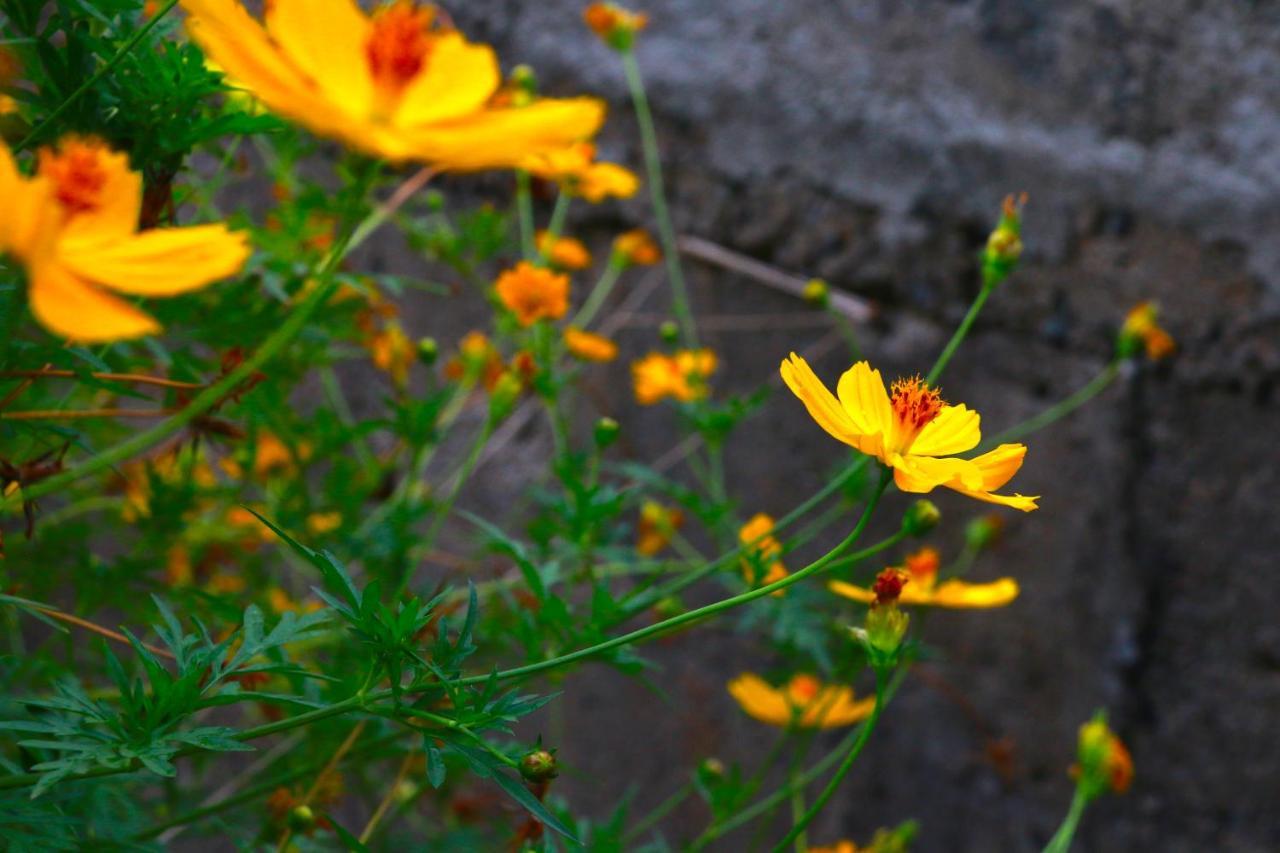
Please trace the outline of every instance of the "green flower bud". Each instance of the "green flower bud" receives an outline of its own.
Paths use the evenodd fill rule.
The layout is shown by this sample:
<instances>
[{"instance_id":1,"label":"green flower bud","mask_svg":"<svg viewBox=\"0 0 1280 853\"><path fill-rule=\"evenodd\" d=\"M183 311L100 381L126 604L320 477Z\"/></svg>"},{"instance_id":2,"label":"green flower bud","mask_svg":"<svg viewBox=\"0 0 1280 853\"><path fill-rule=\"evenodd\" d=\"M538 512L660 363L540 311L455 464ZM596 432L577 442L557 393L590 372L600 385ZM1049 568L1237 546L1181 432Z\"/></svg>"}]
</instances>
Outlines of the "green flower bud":
<instances>
[{"instance_id":1,"label":"green flower bud","mask_svg":"<svg viewBox=\"0 0 1280 853\"><path fill-rule=\"evenodd\" d=\"M965 527L965 537L967 546L974 551L980 551L990 548L998 542L1002 534L1004 525L1003 519L997 515L991 514L974 518Z\"/></svg>"},{"instance_id":2,"label":"green flower bud","mask_svg":"<svg viewBox=\"0 0 1280 853\"><path fill-rule=\"evenodd\" d=\"M661 598L654 605L655 612L661 619L667 619L681 615L687 611L683 601L679 596L672 595Z\"/></svg>"},{"instance_id":3,"label":"green flower bud","mask_svg":"<svg viewBox=\"0 0 1280 853\"><path fill-rule=\"evenodd\" d=\"M530 751L523 756L519 764L520 773L524 779L530 782L544 782L556 778L558 774L557 762L553 753L544 749L539 748Z\"/></svg>"},{"instance_id":4,"label":"green flower bud","mask_svg":"<svg viewBox=\"0 0 1280 853\"><path fill-rule=\"evenodd\" d=\"M304 832L314 827L316 823L316 818L312 809L307 805L298 805L290 810L287 817L289 828L295 832Z\"/></svg>"},{"instance_id":5,"label":"green flower bud","mask_svg":"<svg viewBox=\"0 0 1280 853\"><path fill-rule=\"evenodd\" d=\"M824 280L817 278L813 278L808 281L805 286L802 295L804 300L809 304L815 307L824 308L829 304L830 293L829 292L829 286Z\"/></svg>"},{"instance_id":6,"label":"green flower bud","mask_svg":"<svg viewBox=\"0 0 1280 853\"><path fill-rule=\"evenodd\" d=\"M679 326L673 321L668 320L662 323L659 329L659 334L662 340L668 344L675 344L679 339Z\"/></svg>"},{"instance_id":7,"label":"green flower bud","mask_svg":"<svg viewBox=\"0 0 1280 853\"><path fill-rule=\"evenodd\" d=\"M901 528L910 536L918 537L927 533L937 526L941 518L941 514L936 505L926 499L919 499L910 506L904 515Z\"/></svg>"},{"instance_id":8,"label":"green flower bud","mask_svg":"<svg viewBox=\"0 0 1280 853\"><path fill-rule=\"evenodd\" d=\"M602 417L596 421L593 433L596 446L602 450L612 445L620 435L620 424L611 417Z\"/></svg>"},{"instance_id":9,"label":"green flower bud","mask_svg":"<svg viewBox=\"0 0 1280 853\"><path fill-rule=\"evenodd\" d=\"M419 361L423 364L429 366L435 363L438 357L439 351L439 347L437 342L434 338L428 337L424 337L419 340L417 344L417 353Z\"/></svg>"},{"instance_id":10,"label":"green flower bud","mask_svg":"<svg viewBox=\"0 0 1280 853\"><path fill-rule=\"evenodd\" d=\"M510 372L505 372L497 381L492 389L490 397L489 416L495 423L504 420L511 412L519 398L522 390L522 384L518 377Z\"/></svg>"}]
</instances>

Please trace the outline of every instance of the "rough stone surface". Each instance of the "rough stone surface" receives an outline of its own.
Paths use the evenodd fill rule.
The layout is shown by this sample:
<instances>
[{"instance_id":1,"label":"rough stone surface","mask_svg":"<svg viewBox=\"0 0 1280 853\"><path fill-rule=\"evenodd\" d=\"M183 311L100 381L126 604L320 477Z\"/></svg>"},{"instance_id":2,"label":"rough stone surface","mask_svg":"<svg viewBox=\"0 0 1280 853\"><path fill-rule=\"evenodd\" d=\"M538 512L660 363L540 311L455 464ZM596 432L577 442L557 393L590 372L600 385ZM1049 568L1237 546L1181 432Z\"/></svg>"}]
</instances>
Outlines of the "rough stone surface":
<instances>
[{"instance_id":1,"label":"rough stone surface","mask_svg":"<svg viewBox=\"0 0 1280 853\"><path fill-rule=\"evenodd\" d=\"M926 633L945 654L905 688L859 766L812 834L815 844L846 835L865 841L877 826L918 817L921 851L1040 850L1066 809L1076 726L1101 705L1132 747L1139 773L1131 794L1092 808L1080 834L1080 850L1280 850L1280 632L1271 613L1280 591L1276 516L1280 290L1280 14L1272 4L1231 0L1033 2L1029 0L788 0L653 0L638 56L650 82L680 230L877 300L885 310L864 343L888 373L926 368L973 295L975 253L1005 192L1028 190L1026 266L992 303L944 381L946 391L982 410L989 431L1033 414L1084 384L1107 362L1116 323L1138 298L1158 297L1181 349L1170 365L1134 372L1073 418L1036 437L1018 488L1044 496L1042 512L1011 520L1007 542L978 567L984 576L1017 575L1025 592L1015 607L992 614L939 614ZM723 691L725 677L762 662L741 639L714 630L657 647L675 703L595 666L571 680L562 758L579 769L563 787L577 807L599 816L631 787L640 813L680 786L693 757L747 760L767 747L770 733L741 717ZM614 158L640 165L619 64L580 25L580 2L473 0L455 13L469 34L496 42L507 60L531 62L550 92L600 91L615 105L603 148ZM783 393L737 435L731 448L731 489L780 514L818 486L837 449ZM744 389L773 374L781 355L830 335L794 301L733 276L691 264L700 314L771 316L772 326L709 333L726 366L720 387ZM666 418L634 407L616 381L600 379L592 398L623 420L630 452L651 460L674 441ZM576 214L577 231L601 239L648 214L640 201ZM671 841L688 841L706 822L696 804L674 813ZM511 475L504 467L471 500L508 501ZM655 332L641 318L620 336L631 352L653 345ZM832 353L815 366L829 378L846 364ZM517 446L541 446L536 427L517 437ZM952 519L974 507L944 500ZM746 839L733 836L718 849L745 849Z\"/></svg>"}]
</instances>

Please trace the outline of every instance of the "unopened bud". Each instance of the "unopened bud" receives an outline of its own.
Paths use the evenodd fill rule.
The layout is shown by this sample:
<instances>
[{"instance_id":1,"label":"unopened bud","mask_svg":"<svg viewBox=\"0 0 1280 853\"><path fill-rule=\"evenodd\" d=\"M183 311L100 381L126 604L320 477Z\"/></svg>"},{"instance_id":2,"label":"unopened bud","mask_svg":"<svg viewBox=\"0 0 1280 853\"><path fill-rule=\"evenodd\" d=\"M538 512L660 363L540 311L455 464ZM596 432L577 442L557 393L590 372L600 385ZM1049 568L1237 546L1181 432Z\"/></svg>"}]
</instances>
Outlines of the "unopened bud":
<instances>
[{"instance_id":1,"label":"unopened bud","mask_svg":"<svg viewBox=\"0 0 1280 853\"><path fill-rule=\"evenodd\" d=\"M558 765L553 753L544 749L539 748L526 753L520 761L519 766L520 772L523 778L530 782L544 782L556 778L558 774Z\"/></svg>"},{"instance_id":2,"label":"unopened bud","mask_svg":"<svg viewBox=\"0 0 1280 853\"><path fill-rule=\"evenodd\" d=\"M536 94L537 90L537 78L534 69L530 66L526 64L519 64L513 68L510 74L510 81L516 87L530 94Z\"/></svg>"},{"instance_id":3,"label":"unopened bud","mask_svg":"<svg viewBox=\"0 0 1280 853\"><path fill-rule=\"evenodd\" d=\"M602 450L612 445L620 435L620 424L611 417L601 417L595 422L593 433L596 446Z\"/></svg>"},{"instance_id":4,"label":"unopened bud","mask_svg":"<svg viewBox=\"0 0 1280 853\"><path fill-rule=\"evenodd\" d=\"M1134 771L1131 757L1127 749L1108 726L1105 712L1099 710L1092 719L1080 728L1078 740L1077 755L1078 764L1072 769L1086 797L1092 799L1108 791L1123 793L1131 784Z\"/></svg>"},{"instance_id":5,"label":"unopened bud","mask_svg":"<svg viewBox=\"0 0 1280 853\"><path fill-rule=\"evenodd\" d=\"M863 642L872 666L879 669L892 667L896 663L897 655L909 626L909 616L894 603L882 605L874 605L868 609L864 630L854 632Z\"/></svg>"},{"instance_id":6,"label":"unopened bud","mask_svg":"<svg viewBox=\"0 0 1280 853\"><path fill-rule=\"evenodd\" d=\"M1020 198L1016 199L1011 195L1005 198L1000 219L995 230L990 235L983 253L982 264L983 280L984 286L991 287L1000 283L1011 273L1021 256L1023 249L1021 238L1021 211L1027 200L1024 193Z\"/></svg>"},{"instance_id":7,"label":"unopened bud","mask_svg":"<svg viewBox=\"0 0 1280 853\"><path fill-rule=\"evenodd\" d=\"M434 338L428 337L424 337L419 340L417 344L417 355L420 362L425 365L429 366L435 363L438 357L439 351L439 347L437 342Z\"/></svg>"},{"instance_id":8,"label":"unopened bud","mask_svg":"<svg viewBox=\"0 0 1280 853\"><path fill-rule=\"evenodd\" d=\"M654 606L655 613L662 619L668 619L684 614L687 610L681 598L675 595L671 595L662 598L657 601Z\"/></svg>"},{"instance_id":9,"label":"unopened bud","mask_svg":"<svg viewBox=\"0 0 1280 853\"><path fill-rule=\"evenodd\" d=\"M978 551L986 550L998 542L1003 532L1004 524L1003 518L994 514L989 514L972 519L965 528L965 535L966 543L971 550Z\"/></svg>"},{"instance_id":10,"label":"unopened bud","mask_svg":"<svg viewBox=\"0 0 1280 853\"><path fill-rule=\"evenodd\" d=\"M508 371L503 373L493 386L490 396L489 417L495 422L503 420L510 414L523 389L521 381L514 373Z\"/></svg>"},{"instance_id":11,"label":"unopened bud","mask_svg":"<svg viewBox=\"0 0 1280 853\"><path fill-rule=\"evenodd\" d=\"M659 329L659 334L664 343L673 344L679 340L679 326L673 321L668 320L662 323Z\"/></svg>"},{"instance_id":12,"label":"unopened bud","mask_svg":"<svg viewBox=\"0 0 1280 853\"><path fill-rule=\"evenodd\" d=\"M824 308L829 304L830 293L828 284L824 280L817 278L813 278L808 281L805 286L802 295L804 300L809 304L815 307Z\"/></svg>"},{"instance_id":13,"label":"unopened bud","mask_svg":"<svg viewBox=\"0 0 1280 853\"><path fill-rule=\"evenodd\" d=\"M904 515L902 523L902 529L907 535L917 537L929 532L937 526L942 515L935 504L926 499L919 499L910 506Z\"/></svg>"},{"instance_id":14,"label":"unopened bud","mask_svg":"<svg viewBox=\"0 0 1280 853\"><path fill-rule=\"evenodd\" d=\"M710 757L703 760L697 767L697 774L701 782L705 785L712 785L721 782L724 778L726 773L726 769L722 761L714 757Z\"/></svg>"},{"instance_id":15,"label":"unopened bud","mask_svg":"<svg viewBox=\"0 0 1280 853\"><path fill-rule=\"evenodd\" d=\"M289 811L288 816L288 824L291 829L296 832L304 832L314 827L316 823L316 818L312 809L306 804L296 806Z\"/></svg>"},{"instance_id":16,"label":"unopened bud","mask_svg":"<svg viewBox=\"0 0 1280 853\"><path fill-rule=\"evenodd\" d=\"M408 803L414 799L418 794L421 788L418 784L408 779L402 779L396 786L394 790L394 796L397 802L404 804Z\"/></svg>"}]
</instances>

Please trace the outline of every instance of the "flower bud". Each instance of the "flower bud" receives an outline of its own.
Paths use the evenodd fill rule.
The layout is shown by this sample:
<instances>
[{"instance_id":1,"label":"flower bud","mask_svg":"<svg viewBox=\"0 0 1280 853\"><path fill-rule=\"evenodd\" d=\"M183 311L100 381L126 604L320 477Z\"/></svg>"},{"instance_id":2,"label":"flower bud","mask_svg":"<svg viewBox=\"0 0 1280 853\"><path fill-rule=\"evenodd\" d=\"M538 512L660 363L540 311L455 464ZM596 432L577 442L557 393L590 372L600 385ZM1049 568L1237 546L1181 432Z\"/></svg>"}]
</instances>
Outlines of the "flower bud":
<instances>
[{"instance_id":1,"label":"flower bud","mask_svg":"<svg viewBox=\"0 0 1280 853\"><path fill-rule=\"evenodd\" d=\"M612 445L620 435L620 424L611 417L601 417L595 422L593 433L596 446L602 450Z\"/></svg>"},{"instance_id":2,"label":"flower bud","mask_svg":"<svg viewBox=\"0 0 1280 853\"><path fill-rule=\"evenodd\" d=\"M288 822L289 828L295 832L305 832L313 828L316 824L316 818L314 813L310 806L303 804L293 807L288 814Z\"/></svg>"},{"instance_id":3,"label":"flower bud","mask_svg":"<svg viewBox=\"0 0 1280 853\"><path fill-rule=\"evenodd\" d=\"M659 618L664 620L681 615L687 611L683 601L679 596L671 595L659 599L654 605L655 612Z\"/></svg>"},{"instance_id":4,"label":"flower bud","mask_svg":"<svg viewBox=\"0 0 1280 853\"><path fill-rule=\"evenodd\" d=\"M1098 711L1091 721L1081 726L1078 739L1077 756L1078 764L1071 770L1087 798L1093 799L1108 791L1122 793L1127 790L1132 781L1134 770L1132 760L1128 750L1108 726L1105 711Z\"/></svg>"},{"instance_id":5,"label":"flower bud","mask_svg":"<svg viewBox=\"0 0 1280 853\"><path fill-rule=\"evenodd\" d=\"M673 321L668 320L663 322L659 328L659 334L662 340L668 344L675 344L679 339L679 326Z\"/></svg>"},{"instance_id":6,"label":"flower bud","mask_svg":"<svg viewBox=\"0 0 1280 853\"><path fill-rule=\"evenodd\" d=\"M965 527L965 538L967 546L974 551L983 551L995 545L1003 535L1004 521L1000 515L988 514L972 519Z\"/></svg>"},{"instance_id":7,"label":"flower bud","mask_svg":"<svg viewBox=\"0 0 1280 853\"><path fill-rule=\"evenodd\" d=\"M1025 193L1017 201L1011 194L1005 198L1000 219L995 230L990 235L982 256L982 270L984 287L993 287L1003 281L1013 270L1021 256L1023 249L1021 238L1021 211L1026 202Z\"/></svg>"},{"instance_id":8,"label":"flower bud","mask_svg":"<svg viewBox=\"0 0 1280 853\"><path fill-rule=\"evenodd\" d=\"M828 284L824 280L817 278L813 278L808 281L804 287L802 295L804 300L812 306L819 308L825 308L829 303L830 296Z\"/></svg>"},{"instance_id":9,"label":"flower bud","mask_svg":"<svg viewBox=\"0 0 1280 853\"><path fill-rule=\"evenodd\" d=\"M489 416L495 423L505 419L511 412L522 391L522 382L513 372L505 371L495 383L490 396Z\"/></svg>"},{"instance_id":10,"label":"flower bud","mask_svg":"<svg viewBox=\"0 0 1280 853\"><path fill-rule=\"evenodd\" d=\"M526 64L519 64L512 69L510 75L510 81L513 86L531 95L536 95L537 91L537 78L534 69L530 66Z\"/></svg>"},{"instance_id":11,"label":"flower bud","mask_svg":"<svg viewBox=\"0 0 1280 853\"><path fill-rule=\"evenodd\" d=\"M941 517L940 512L934 503L926 499L919 499L910 506L904 515L902 523L902 529L907 535L918 537L927 533L937 526Z\"/></svg>"},{"instance_id":12,"label":"flower bud","mask_svg":"<svg viewBox=\"0 0 1280 853\"><path fill-rule=\"evenodd\" d=\"M610 2L594 2L583 13L584 20L589 28L610 47L620 52L629 51L633 45L635 34L647 26L647 15L634 12Z\"/></svg>"},{"instance_id":13,"label":"flower bud","mask_svg":"<svg viewBox=\"0 0 1280 853\"><path fill-rule=\"evenodd\" d=\"M868 609L864 630L856 633L865 646L872 666L878 668L888 668L895 664L898 652L909 626L909 616L897 606L896 602L883 605L874 605Z\"/></svg>"},{"instance_id":14,"label":"flower bud","mask_svg":"<svg viewBox=\"0 0 1280 853\"><path fill-rule=\"evenodd\" d=\"M429 366L435 363L438 357L439 351L439 347L437 342L434 338L428 337L424 337L419 340L417 344L417 352L418 360L423 364Z\"/></svg>"},{"instance_id":15,"label":"flower bud","mask_svg":"<svg viewBox=\"0 0 1280 853\"><path fill-rule=\"evenodd\" d=\"M538 748L526 753L519 762L519 769L523 778L530 782L545 782L558 777L558 765L553 753L544 749Z\"/></svg>"}]
</instances>

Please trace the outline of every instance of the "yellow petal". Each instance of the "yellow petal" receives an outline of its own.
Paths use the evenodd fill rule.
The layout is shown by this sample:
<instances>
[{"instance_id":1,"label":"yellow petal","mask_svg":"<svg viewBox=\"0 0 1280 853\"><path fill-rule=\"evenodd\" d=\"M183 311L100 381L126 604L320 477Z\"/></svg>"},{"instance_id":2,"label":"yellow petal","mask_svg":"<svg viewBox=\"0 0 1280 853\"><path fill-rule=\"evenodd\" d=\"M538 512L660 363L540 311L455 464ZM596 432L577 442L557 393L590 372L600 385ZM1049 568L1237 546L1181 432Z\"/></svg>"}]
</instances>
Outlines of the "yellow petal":
<instances>
[{"instance_id":1,"label":"yellow petal","mask_svg":"<svg viewBox=\"0 0 1280 853\"><path fill-rule=\"evenodd\" d=\"M783 380L793 393L803 402L811 417L826 431L838 440L855 447L860 447L866 434L862 424L855 422L847 408L843 406L819 379L804 359L792 352L789 359L783 361L780 369Z\"/></svg>"},{"instance_id":2,"label":"yellow petal","mask_svg":"<svg viewBox=\"0 0 1280 853\"><path fill-rule=\"evenodd\" d=\"M943 484L960 493L981 501L1006 506L1026 512L1032 511L1038 508L1037 501L1039 496L1025 496L1017 494L1011 496L994 494L988 491L976 490L971 490L955 484Z\"/></svg>"},{"instance_id":3,"label":"yellow petal","mask_svg":"<svg viewBox=\"0 0 1280 853\"><path fill-rule=\"evenodd\" d=\"M149 296L166 296L193 290L237 272L250 253L245 232L230 232L222 223L194 227L150 230L115 242L90 244L78 243L60 246L59 259L75 275L125 293Z\"/></svg>"},{"instance_id":4,"label":"yellow petal","mask_svg":"<svg viewBox=\"0 0 1280 853\"><path fill-rule=\"evenodd\" d=\"M266 24L270 36L301 71L312 78L327 98L352 115L359 115L367 110L373 97L373 84L365 48L370 28L369 20L352 0L273 0L266 4Z\"/></svg>"},{"instance_id":5,"label":"yellow petal","mask_svg":"<svg viewBox=\"0 0 1280 853\"><path fill-rule=\"evenodd\" d=\"M969 460L981 470L983 478L982 488L989 491L1005 485L1017 472L1021 467L1026 451L1025 445L1017 444L1002 444L993 450Z\"/></svg>"},{"instance_id":6,"label":"yellow petal","mask_svg":"<svg viewBox=\"0 0 1280 853\"><path fill-rule=\"evenodd\" d=\"M938 458L909 455L896 457L893 461L896 486L904 492L925 493L939 486L958 488L980 489L982 485L981 471L969 461L955 458Z\"/></svg>"},{"instance_id":7,"label":"yellow petal","mask_svg":"<svg viewBox=\"0 0 1280 853\"><path fill-rule=\"evenodd\" d=\"M393 122L404 128L458 118L481 110L501 81L497 59L491 47L468 43L459 33L447 33L434 41L426 71L405 89Z\"/></svg>"},{"instance_id":8,"label":"yellow petal","mask_svg":"<svg viewBox=\"0 0 1280 853\"><path fill-rule=\"evenodd\" d=\"M20 174L8 149L0 143L0 237L0 252L12 252L28 264L35 263L52 251L59 227L59 209L51 197L52 186L48 180L40 177L29 179Z\"/></svg>"},{"instance_id":9,"label":"yellow petal","mask_svg":"<svg viewBox=\"0 0 1280 853\"><path fill-rule=\"evenodd\" d=\"M875 701L873 697L855 701L853 691L847 687L827 687L815 698L810 706L806 708L798 724L802 727L828 729L851 725L868 717L874 709Z\"/></svg>"},{"instance_id":10,"label":"yellow petal","mask_svg":"<svg viewBox=\"0 0 1280 853\"><path fill-rule=\"evenodd\" d=\"M728 686L728 691L748 715L760 721L779 726L789 725L792 717L791 709L782 693L754 674L744 673L732 681Z\"/></svg>"},{"instance_id":11,"label":"yellow petal","mask_svg":"<svg viewBox=\"0 0 1280 853\"><path fill-rule=\"evenodd\" d=\"M871 368L868 362L860 361L855 364L840 377L837 388L840 403L860 432L866 435L887 435L893 421L891 406L880 372Z\"/></svg>"},{"instance_id":12,"label":"yellow petal","mask_svg":"<svg viewBox=\"0 0 1280 853\"><path fill-rule=\"evenodd\" d=\"M979 414L962 404L954 406L945 406L934 420L925 425L910 447L911 455L934 456L951 455L968 451L977 445L981 438Z\"/></svg>"},{"instance_id":13,"label":"yellow petal","mask_svg":"<svg viewBox=\"0 0 1280 853\"><path fill-rule=\"evenodd\" d=\"M454 170L517 167L531 155L567 146L596 132L604 119L604 103L592 98L569 99L545 99L525 107L490 109L457 119L387 134L383 141L391 158L423 160Z\"/></svg>"},{"instance_id":14,"label":"yellow petal","mask_svg":"<svg viewBox=\"0 0 1280 853\"><path fill-rule=\"evenodd\" d=\"M158 332L160 328L153 318L129 304L94 287L54 263L46 263L33 269L29 277L29 296L32 310L39 322L55 334L81 343L97 343L128 339Z\"/></svg>"},{"instance_id":15,"label":"yellow petal","mask_svg":"<svg viewBox=\"0 0 1280 853\"><path fill-rule=\"evenodd\" d=\"M938 585L931 595L933 605L941 607L960 609L975 609L999 607L1007 605L1017 598L1019 591L1018 583L1013 578L1003 578L993 582L973 584L958 580L947 580ZM904 588L904 603L910 603L905 600L906 588Z\"/></svg>"},{"instance_id":16,"label":"yellow petal","mask_svg":"<svg viewBox=\"0 0 1280 853\"><path fill-rule=\"evenodd\" d=\"M828 584L828 588L837 595L867 604L875 601L876 595L869 590L844 581L833 581ZM906 586L903 591L905 594Z\"/></svg>"}]
</instances>

